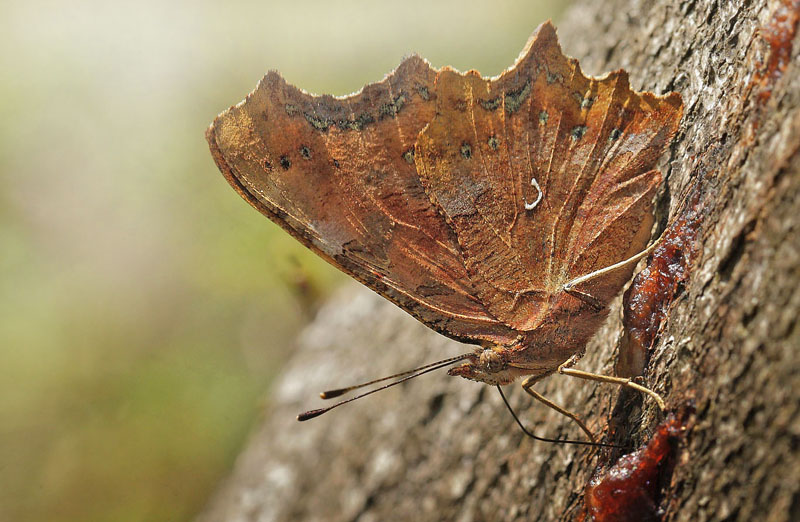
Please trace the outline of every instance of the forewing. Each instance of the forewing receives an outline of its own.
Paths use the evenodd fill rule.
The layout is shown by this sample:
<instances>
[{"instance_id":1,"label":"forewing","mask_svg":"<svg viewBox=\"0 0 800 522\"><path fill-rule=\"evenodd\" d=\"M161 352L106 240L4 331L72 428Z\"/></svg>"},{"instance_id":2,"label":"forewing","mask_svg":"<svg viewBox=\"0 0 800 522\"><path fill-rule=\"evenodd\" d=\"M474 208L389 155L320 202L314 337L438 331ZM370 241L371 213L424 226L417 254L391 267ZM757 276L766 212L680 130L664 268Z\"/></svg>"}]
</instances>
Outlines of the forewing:
<instances>
[{"instance_id":1,"label":"forewing","mask_svg":"<svg viewBox=\"0 0 800 522\"><path fill-rule=\"evenodd\" d=\"M474 294L454 233L435 209L420 183L414 164L414 145L419 132L431 120L436 106L432 89L436 72L421 58L410 57L380 83L369 85L358 94L345 98L310 95L286 83L279 74L271 71L243 102L220 115L208 129L207 138L219 168L244 199L328 261L392 301L435 330L462 341L487 341L508 343L516 333L496 320Z\"/></svg>"}]
</instances>

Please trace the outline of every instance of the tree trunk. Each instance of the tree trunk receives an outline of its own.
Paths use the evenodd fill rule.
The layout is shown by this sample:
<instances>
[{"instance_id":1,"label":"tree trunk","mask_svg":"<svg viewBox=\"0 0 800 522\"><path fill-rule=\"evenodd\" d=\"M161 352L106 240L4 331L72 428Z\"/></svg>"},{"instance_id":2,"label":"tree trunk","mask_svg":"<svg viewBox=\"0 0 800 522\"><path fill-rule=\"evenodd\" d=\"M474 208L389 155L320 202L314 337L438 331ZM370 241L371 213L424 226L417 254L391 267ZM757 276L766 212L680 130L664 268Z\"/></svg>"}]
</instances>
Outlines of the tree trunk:
<instances>
[{"instance_id":1,"label":"tree trunk","mask_svg":"<svg viewBox=\"0 0 800 522\"><path fill-rule=\"evenodd\" d=\"M317 392L374 378L463 352L465 347L434 333L370 291L351 285L334 297L300 337L293 357L276 385L266 417L238 461L234 472L199 519L206 521L261 520L583 520L800 520L800 419L798 413L800 346L800 104L800 76L796 33L800 1L668 1L607 0L576 2L558 27L564 52L579 59L584 70L594 75L622 67L630 72L632 87L660 92L681 91L686 109L680 132L661 167L668 178L657 215L667 235L663 245L645 263L627 295L614 303L610 317L577 367L604 374L638 374L667 400L667 410L675 413L665 445L618 462L630 450L596 449L533 441L521 433L492 387L434 373L302 424L295 422L297 412L317 407ZM536 386L544 395L578 413L594 431L613 443L638 447L649 442L665 419L652 401L608 385L555 376ZM506 388L521 420L540 436L576 439L583 435L571 421L535 402L514 386ZM618 475L655 470L648 483L621 482L615 495L602 499L588 481L603 484L605 470L617 463ZM620 509L604 519L603 509L621 501ZM587 497L600 498L594 510Z\"/></svg>"}]
</instances>

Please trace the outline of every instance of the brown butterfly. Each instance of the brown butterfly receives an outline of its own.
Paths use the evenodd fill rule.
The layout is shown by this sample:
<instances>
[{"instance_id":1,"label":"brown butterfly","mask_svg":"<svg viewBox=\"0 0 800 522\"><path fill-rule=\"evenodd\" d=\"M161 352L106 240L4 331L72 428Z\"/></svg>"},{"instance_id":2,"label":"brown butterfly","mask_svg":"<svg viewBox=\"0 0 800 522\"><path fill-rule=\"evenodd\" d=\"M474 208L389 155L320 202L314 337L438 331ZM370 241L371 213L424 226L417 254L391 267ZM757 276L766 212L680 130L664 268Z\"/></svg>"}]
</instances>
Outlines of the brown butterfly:
<instances>
[{"instance_id":1,"label":"brown butterfly","mask_svg":"<svg viewBox=\"0 0 800 522\"><path fill-rule=\"evenodd\" d=\"M553 26L548 22L537 28L514 66L492 80L483 78L474 70L464 74L447 67L438 71L418 56L407 57L388 77L348 97L314 96L288 84L277 72L269 72L246 100L219 115L206 132L213 156L226 179L245 200L327 261L401 307L429 327L455 340L480 345L474 352L440 362L466 361L448 373L494 385L507 384L524 375L523 387L536 398L577 419L531 390L533 383L555 372L641 388L661 401L656 394L625 379L595 375L570 368L607 315L607 305L621 291L650 236L653 198L663 178L653 167L675 133L682 114L682 101L676 92L664 97L631 91L626 72L619 70L597 79L584 77L576 60L563 56ZM328 398L353 388L327 392ZM330 408L304 414L308 419Z\"/></svg>"}]
</instances>

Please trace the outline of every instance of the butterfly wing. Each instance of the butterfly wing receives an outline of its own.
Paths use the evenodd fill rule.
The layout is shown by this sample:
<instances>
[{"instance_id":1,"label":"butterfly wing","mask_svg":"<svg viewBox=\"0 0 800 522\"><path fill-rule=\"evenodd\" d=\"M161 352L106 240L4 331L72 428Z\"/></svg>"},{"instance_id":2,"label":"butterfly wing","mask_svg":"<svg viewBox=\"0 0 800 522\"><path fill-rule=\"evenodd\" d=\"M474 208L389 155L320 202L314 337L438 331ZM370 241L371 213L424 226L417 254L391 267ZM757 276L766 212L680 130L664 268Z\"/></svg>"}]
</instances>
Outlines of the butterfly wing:
<instances>
[{"instance_id":1,"label":"butterfly wing","mask_svg":"<svg viewBox=\"0 0 800 522\"><path fill-rule=\"evenodd\" d=\"M533 35L515 66L493 80L482 79L474 70L464 74L445 68L435 82L436 115L417 140L416 166L424 186L455 232L476 294L493 315L518 331L534 330L555 313L577 311L584 303L562 293L563 284L571 279L623 260L644 247L650 231L653 194L662 180L659 172L651 169L676 130L681 114L681 98L676 94L661 98L631 91L625 72L619 71L598 79L584 77L575 59L566 58L559 47L553 26L546 22ZM586 289L606 305L630 276L630 268L600 279Z\"/></svg>"},{"instance_id":2,"label":"butterfly wing","mask_svg":"<svg viewBox=\"0 0 800 522\"><path fill-rule=\"evenodd\" d=\"M312 96L286 83L277 72L268 73L248 99L218 116L206 133L215 161L231 185L248 202L326 260L400 306L428 326L448 336L467 342L489 341L506 344L518 335L510 328L497 321L475 295L455 235L429 199L419 181L414 164L414 145L420 131L433 117L436 96L431 92L436 72L420 57L409 57L388 77L350 97Z\"/></svg>"}]
</instances>

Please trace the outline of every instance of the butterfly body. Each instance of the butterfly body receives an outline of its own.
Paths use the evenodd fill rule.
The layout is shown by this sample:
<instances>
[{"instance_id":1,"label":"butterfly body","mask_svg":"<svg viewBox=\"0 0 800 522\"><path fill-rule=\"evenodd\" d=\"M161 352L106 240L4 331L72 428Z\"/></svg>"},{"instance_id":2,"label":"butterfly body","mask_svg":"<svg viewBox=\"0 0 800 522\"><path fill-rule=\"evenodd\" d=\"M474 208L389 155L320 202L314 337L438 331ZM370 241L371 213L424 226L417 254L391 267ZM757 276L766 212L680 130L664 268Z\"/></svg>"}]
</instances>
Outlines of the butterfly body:
<instances>
[{"instance_id":1,"label":"butterfly body","mask_svg":"<svg viewBox=\"0 0 800 522\"><path fill-rule=\"evenodd\" d=\"M653 199L663 177L653 167L675 132L683 110L679 94L661 96L631 91L625 71L615 71L600 79L584 77L576 61L562 55L553 26L547 22L534 33L514 66L496 78L484 79L475 71L436 70L418 56L408 58L384 80L348 97L313 96L290 85L277 73L270 71L246 100L220 115L206 133L215 161L229 182L245 200L322 257L404 309L432 329L457 340L479 345L473 357L449 373L491 384L505 384L523 376L549 375L569 358L582 352L607 315L607 306L631 276L630 266L581 285L590 302L564 290L566 282L628 258L644 248L651 234Z\"/></svg>"}]
</instances>

